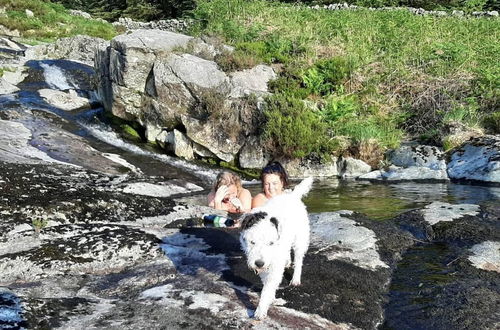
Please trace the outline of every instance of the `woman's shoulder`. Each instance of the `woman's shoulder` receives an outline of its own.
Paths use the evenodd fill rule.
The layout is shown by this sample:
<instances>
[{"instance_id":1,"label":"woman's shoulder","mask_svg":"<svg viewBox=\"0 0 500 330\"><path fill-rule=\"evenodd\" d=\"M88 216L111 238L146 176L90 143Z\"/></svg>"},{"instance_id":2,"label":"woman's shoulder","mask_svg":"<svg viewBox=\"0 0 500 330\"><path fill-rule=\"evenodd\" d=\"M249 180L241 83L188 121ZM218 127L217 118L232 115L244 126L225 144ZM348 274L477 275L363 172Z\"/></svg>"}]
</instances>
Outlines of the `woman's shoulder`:
<instances>
[{"instance_id":1,"label":"woman's shoulder","mask_svg":"<svg viewBox=\"0 0 500 330\"><path fill-rule=\"evenodd\" d=\"M264 193L260 193L253 197L252 202L252 208L254 208L263 205L267 200L267 198Z\"/></svg>"},{"instance_id":2,"label":"woman's shoulder","mask_svg":"<svg viewBox=\"0 0 500 330\"><path fill-rule=\"evenodd\" d=\"M251 196L251 194L249 190L244 188L242 188L239 194L240 197L243 196L247 197L248 196L252 197Z\"/></svg>"},{"instance_id":3,"label":"woman's shoulder","mask_svg":"<svg viewBox=\"0 0 500 330\"><path fill-rule=\"evenodd\" d=\"M252 198L256 199L267 199L264 193L260 192L262 193L259 193Z\"/></svg>"}]
</instances>

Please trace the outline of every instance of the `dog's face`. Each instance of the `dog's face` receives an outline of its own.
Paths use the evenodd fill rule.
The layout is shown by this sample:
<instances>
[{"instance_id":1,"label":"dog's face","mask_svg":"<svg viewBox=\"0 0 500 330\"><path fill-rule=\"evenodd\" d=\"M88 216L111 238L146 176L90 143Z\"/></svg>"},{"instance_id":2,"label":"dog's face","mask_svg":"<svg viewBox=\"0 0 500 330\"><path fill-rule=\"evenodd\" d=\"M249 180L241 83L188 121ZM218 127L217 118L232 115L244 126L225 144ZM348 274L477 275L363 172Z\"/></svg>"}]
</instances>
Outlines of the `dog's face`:
<instances>
[{"instance_id":1,"label":"dog's face","mask_svg":"<svg viewBox=\"0 0 500 330\"><path fill-rule=\"evenodd\" d=\"M275 254L279 239L278 222L276 218L268 216L268 214L264 212L255 213L246 215L242 221L242 228L243 230L240 236L240 243L247 257L247 263L249 268L255 271L257 274L268 269Z\"/></svg>"}]
</instances>

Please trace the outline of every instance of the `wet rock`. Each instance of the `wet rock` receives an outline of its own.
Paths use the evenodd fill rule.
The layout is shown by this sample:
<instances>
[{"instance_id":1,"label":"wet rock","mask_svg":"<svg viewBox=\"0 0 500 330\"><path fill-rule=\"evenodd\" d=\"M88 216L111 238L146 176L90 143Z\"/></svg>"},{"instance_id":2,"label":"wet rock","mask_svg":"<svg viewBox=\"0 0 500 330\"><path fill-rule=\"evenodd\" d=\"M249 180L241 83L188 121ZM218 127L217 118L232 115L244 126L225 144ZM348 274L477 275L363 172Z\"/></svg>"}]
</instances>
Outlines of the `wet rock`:
<instances>
[{"instance_id":1,"label":"wet rock","mask_svg":"<svg viewBox=\"0 0 500 330\"><path fill-rule=\"evenodd\" d=\"M377 250L376 244L377 240L374 232L367 228L362 226L352 220L342 216L342 214L352 214L352 212L345 211L330 213L323 213L316 215L311 215L311 244L318 249L331 250L329 253L323 252L329 260L337 259L349 261L360 267L374 270L378 267L386 268L390 267L381 260Z\"/></svg>"},{"instance_id":2,"label":"wet rock","mask_svg":"<svg viewBox=\"0 0 500 330\"><path fill-rule=\"evenodd\" d=\"M159 184L155 184L144 182L138 182L130 183L125 186L122 191L126 193L157 197L168 197L172 195L190 193L203 190L203 188L194 184L187 182L182 183L178 181L172 181Z\"/></svg>"},{"instance_id":3,"label":"wet rock","mask_svg":"<svg viewBox=\"0 0 500 330\"><path fill-rule=\"evenodd\" d=\"M52 89L41 89L38 91L40 96L46 100L50 104L60 109L68 111L76 110L81 109L88 109L91 107L90 100L86 98L78 96L75 90L68 90L68 92L54 90Z\"/></svg>"},{"instance_id":4,"label":"wet rock","mask_svg":"<svg viewBox=\"0 0 500 330\"><path fill-rule=\"evenodd\" d=\"M0 327L3 329L14 329L24 327L27 325L23 317L23 310L20 299L10 290L8 288L0 287Z\"/></svg>"},{"instance_id":5,"label":"wet rock","mask_svg":"<svg viewBox=\"0 0 500 330\"><path fill-rule=\"evenodd\" d=\"M498 217L488 211L489 207L481 207L477 205L467 204L451 204L439 202L434 202L421 210L411 211L401 215L396 218L396 222L404 229L410 231L418 240L456 242L469 243L479 243L489 239L497 239L500 237Z\"/></svg>"},{"instance_id":6,"label":"wet rock","mask_svg":"<svg viewBox=\"0 0 500 330\"><path fill-rule=\"evenodd\" d=\"M462 246L453 244L432 243L430 244L418 244L413 248L409 249L393 275L388 304L385 309L386 317L384 327L402 329L428 328L437 329L487 329L498 325L498 298L500 294L498 286L498 273L475 268L467 258L468 253Z\"/></svg>"},{"instance_id":7,"label":"wet rock","mask_svg":"<svg viewBox=\"0 0 500 330\"><path fill-rule=\"evenodd\" d=\"M413 167L411 166L426 167L435 170L439 170L446 169L446 164L444 154L442 150L434 146L418 145L416 146L403 146L391 152L388 157L389 161L394 165L400 167Z\"/></svg>"},{"instance_id":8,"label":"wet rock","mask_svg":"<svg viewBox=\"0 0 500 330\"><path fill-rule=\"evenodd\" d=\"M361 180L384 181L398 182L405 181L410 181L423 182L427 181L438 182L448 181L449 179L446 170L446 163L444 154L442 150L434 146L418 145L411 146L407 145L399 148L388 153L388 159L392 165L388 168L384 170L379 170L362 175L357 178Z\"/></svg>"},{"instance_id":9,"label":"wet rock","mask_svg":"<svg viewBox=\"0 0 500 330\"><path fill-rule=\"evenodd\" d=\"M1 154L0 159L5 162L18 163L16 162L38 164L36 163L51 162L58 163L58 161L50 157L45 153L30 145L29 141L32 137L31 131L21 123L13 122L4 120L0 120L0 129L3 133L0 137L0 146Z\"/></svg>"}]
</instances>

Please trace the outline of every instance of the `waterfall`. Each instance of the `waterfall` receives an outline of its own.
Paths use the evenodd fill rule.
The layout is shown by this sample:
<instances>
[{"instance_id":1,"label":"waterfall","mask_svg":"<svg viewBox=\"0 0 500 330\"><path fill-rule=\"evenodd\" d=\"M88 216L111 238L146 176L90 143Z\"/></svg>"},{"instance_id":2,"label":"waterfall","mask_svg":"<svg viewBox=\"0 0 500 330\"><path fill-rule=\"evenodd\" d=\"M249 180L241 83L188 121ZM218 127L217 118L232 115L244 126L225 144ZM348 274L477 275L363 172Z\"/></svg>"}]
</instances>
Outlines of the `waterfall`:
<instances>
[{"instance_id":1,"label":"waterfall","mask_svg":"<svg viewBox=\"0 0 500 330\"><path fill-rule=\"evenodd\" d=\"M159 154L148 151L141 148L140 147L125 141L109 127L102 123L90 123L88 117L78 120L79 124L87 130L94 137L106 143L127 151L140 155L156 159L175 167L183 169L193 174L202 179L211 182L215 179L218 171L193 164L181 159L169 156L165 154ZM87 114L91 116L97 113L95 110Z\"/></svg>"},{"instance_id":2,"label":"waterfall","mask_svg":"<svg viewBox=\"0 0 500 330\"><path fill-rule=\"evenodd\" d=\"M46 83L53 89L61 90L74 89L79 89L74 83L69 83L62 69L55 65L50 65L45 63L41 63L40 66L43 68L44 72L43 72Z\"/></svg>"}]
</instances>

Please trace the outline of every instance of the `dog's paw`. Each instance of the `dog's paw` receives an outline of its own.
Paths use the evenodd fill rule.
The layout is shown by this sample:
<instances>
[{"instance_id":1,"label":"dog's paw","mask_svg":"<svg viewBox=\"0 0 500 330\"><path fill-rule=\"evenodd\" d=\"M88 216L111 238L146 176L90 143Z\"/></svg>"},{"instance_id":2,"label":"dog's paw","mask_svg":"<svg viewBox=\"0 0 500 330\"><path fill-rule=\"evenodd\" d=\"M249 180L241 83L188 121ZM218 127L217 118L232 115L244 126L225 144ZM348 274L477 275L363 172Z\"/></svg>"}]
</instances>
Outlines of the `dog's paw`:
<instances>
[{"instance_id":1,"label":"dog's paw","mask_svg":"<svg viewBox=\"0 0 500 330\"><path fill-rule=\"evenodd\" d=\"M299 279L293 279L293 277L290 283L291 286L300 286L301 284L301 280Z\"/></svg>"},{"instance_id":2,"label":"dog's paw","mask_svg":"<svg viewBox=\"0 0 500 330\"><path fill-rule=\"evenodd\" d=\"M258 306L254 313L254 319L261 320L267 317L267 311L264 311L260 308Z\"/></svg>"}]
</instances>

